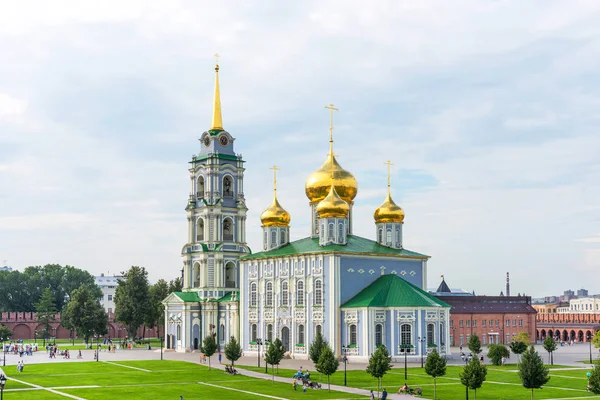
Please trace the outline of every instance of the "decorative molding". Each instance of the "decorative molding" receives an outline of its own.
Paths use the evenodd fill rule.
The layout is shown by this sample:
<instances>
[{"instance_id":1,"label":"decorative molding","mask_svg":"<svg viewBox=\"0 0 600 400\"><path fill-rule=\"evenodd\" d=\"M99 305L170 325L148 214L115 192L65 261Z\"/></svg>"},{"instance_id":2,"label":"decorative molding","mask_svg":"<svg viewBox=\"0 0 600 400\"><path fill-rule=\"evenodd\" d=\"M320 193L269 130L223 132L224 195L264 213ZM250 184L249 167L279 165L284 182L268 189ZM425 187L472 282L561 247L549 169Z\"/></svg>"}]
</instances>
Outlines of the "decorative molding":
<instances>
[{"instance_id":1,"label":"decorative molding","mask_svg":"<svg viewBox=\"0 0 600 400\"><path fill-rule=\"evenodd\" d=\"M364 269L363 270L362 268L358 270L359 275L360 274L363 274L365 272Z\"/></svg>"},{"instance_id":2,"label":"decorative molding","mask_svg":"<svg viewBox=\"0 0 600 400\"><path fill-rule=\"evenodd\" d=\"M412 322L416 320L414 313L410 312L400 312L397 317L397 321L402 322Z\"/></svg>"},{"instance_id":3,"label":"decorative molding","mask_svg":"<svg viewBox=\"0 0 600 400\"><path fill-rule=\"evenodd\" d=\"M321 310L313 310L312 317L312 321L316 323L321 323L324 321L323 316L323 311Z\"/></svg>"},{"instance_id":4,"label":"decorative molding","mask_svg":"<svg viewBox=\"0 0 600 400\"><path fill-rule=\"evenodd\" d=\"M251 322L258 322L258 312L254 310L250 310L248 314L248 321Z\"/></svg>"},{"instance_id":5,"label":"decorative molding","mask_svg":"<svg viewBox=\"0 0 600 400\"><path fill-rule=\"evenodd\" d=\"M294 311L294 320L299 323L305 321L305 310L303 309L299 309Z\"/></svg>"},{"instance_id":6,"label":"decorative molding","mask_svg":"<svg viewBox=\"0 0 600 400\"><path fill-rule=\"evenodd\" d=\"M410 271L410 275L413 276L417 275L415 274L417 273L413 270L414 271Z\"/></svg>"},{"instance_id":7,"label":"decorative molding","mask_svg":"<svg viewBox=\"0 0 600 400\"><path fill-rule=\"evenodd\" d=\"M344 322L347 324L353 323L357 323L358 321L358 312L356 311L346 311L345 313Z\"/></svg>"}]
</instances>

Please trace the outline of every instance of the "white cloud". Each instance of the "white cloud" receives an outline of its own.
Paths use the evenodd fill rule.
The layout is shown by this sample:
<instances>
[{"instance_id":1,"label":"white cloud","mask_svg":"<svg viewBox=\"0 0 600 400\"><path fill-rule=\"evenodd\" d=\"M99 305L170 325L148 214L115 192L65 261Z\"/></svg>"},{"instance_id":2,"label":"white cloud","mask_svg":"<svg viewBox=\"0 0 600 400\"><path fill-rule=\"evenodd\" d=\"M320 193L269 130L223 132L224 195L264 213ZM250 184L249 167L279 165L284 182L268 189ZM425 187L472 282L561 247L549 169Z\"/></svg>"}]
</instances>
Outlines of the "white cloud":
<instances>
[{"instance_id":1,"label":"white cloud","mask_svg":"<svg viewBox=\"0 0 600 400\"><path fill-rule=\"evenodd\" d=\"M27 105L25 101L19 100L12 97L4 93L0 93L0 119L3 117L19 115L25 111Z\"/></svg>"}]
</instances>

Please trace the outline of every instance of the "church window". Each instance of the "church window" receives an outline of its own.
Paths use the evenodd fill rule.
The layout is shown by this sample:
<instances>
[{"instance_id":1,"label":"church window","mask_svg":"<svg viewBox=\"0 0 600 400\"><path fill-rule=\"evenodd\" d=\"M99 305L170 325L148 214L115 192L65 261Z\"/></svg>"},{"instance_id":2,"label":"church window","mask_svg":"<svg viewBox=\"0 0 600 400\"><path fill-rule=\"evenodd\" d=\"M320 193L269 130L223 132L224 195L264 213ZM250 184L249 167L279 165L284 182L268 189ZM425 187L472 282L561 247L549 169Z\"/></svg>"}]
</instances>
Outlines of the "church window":
<instances>
[{"instance_id":1,"label":"church window","mask_svg":"<svg viewBox=\"0 0 600 400\"><path fill-rule=\"evenodd\" d=\"M204 241L204 222L202 218L198 218L197 223L197 227L196 231L197 239L198 242Z\"/></svg>"},{"instance_id":2,"label":"church window","mask_svg":"<svg viewBox=\"0 0 600 400\"><path fill-rule=\"evenodd\" d=\"M256 342L257 338L257 326L256 324L252 324L251 327L251 342Z\"/></svg>"},{"instance_id":3,"label":"church window","mask_svg":"<svg viewBox=\"0 0 600 400\"><path fill-rule=\"evenodd\" d=\"M255 307L257 306L257 284L253 282L250 286L250 306Z\"/></svg>"},{"instance_id":4,"label":"church window","mask_svg":"<svg viewBox=\"0 0 600 400\"><path fill-rule=\"evenodd\" d=\"M282 229L280 233L281 233L280 238L280 244L284 244L286 241L286 234L285 230Z\"/></svg>"},{"instance_id":5,"label":"church window","mask_svg":"<svg viewBox=\"0 0 600 400\"><path fill-rule=\"evenodd\" d=\"M380 228L378 231L378 242L381 243L383 242L383 230Z\"/></svg>"},{"instance_id":6,"label":"church window","mask_svg":"<svg viewBox=\"0 0 600 400\"><path fill-rule=\"evenodd\" d=\"M197 191L196 195L198 199L202 199L204 196L205 187L204 184L204 178L203 176L199 176L197 180L197 184L196 191Z\"/></svg>"},{"instance_id":7,"label":"church window","mask_svg":"<svg viewBox=\"0 0 600 400\"><path fill-rule=\"evenodd\" d=\"M273 340L273 326L272 324L268 324L267 327L266 331L267 331L266 339L268 342L272 342Z\"/></svg>"},{"instance_id":8,"label":"church window","mask_svg":"<svg viewBox=\"0 0 600 400\"><path fill-rule=\"evenodd\" d=\"M193 287L200 287L200 265L199 263L195 263L194 266L193 285Z\"/></svg>"},{"instance_id":9,"label":"church window","mask_svg":"<svg viewBox=\"0 0 600 400\"><path fill-rule=\"evenodd\" d=\"M226 218L223 222L223 240L226 241L233 241L233 226L232 221L230 218Z\"/></svg>"},{"instance_id":10,"label":"church window","mask_svg":"<svg viewBox=\"0 0 600 400\"><path fill-rule=\"evenodd\" d=\"M265 230L264 235L264 241L263 246L264 250L267 250L268 240L268 234Z\"/></svg>"},{"instance_id":11,"label":"church window","mask_svg":"<svg viewBox=\"0 0 600 400\"><path fill-rule=\"evenodd\" d=\"M398 229L395 230L396 242L399 243L400 241L400 230Z\"/></svg>"},{"instance_id":12,"label":"church window","mask_svg":"<svg viewBox=\"0 0 600 400\"><path fill-rule=\"evenodd\" d=\"M353 324L349 326L349 338L348 343L351 345L356 345L357 343L357 328L355 324Z\"/></svg>"},{"instance_id":13,"label":"church window","mask_svg":"<svg viewBox=\"0 0 600 400\"><path fill-rule=\"evenodd\" d=\"M304 325L299 325L298 328L298 344L304 344L305 342L305 334Z\"/></svg>"},{"instance_id":14,"label":"church window","mask_svg":"<svg viewBox=\"0 0 600 400\"><path fill-rule=\"evenodd\" d=\"M335 234L333 233L335 232L334 229L335 228L333 223L329 223L328 226L328 238L329 240L334 239Z\"/></svg>"},{"instance_id":15,"label":"church window","mask_svg":"<svg viewBox=\"0 0 600 400\"><path fill-rule=\"evenodd\" d=\"M225 176L223 180L223 191L224 197L233 197L233 189L232 178L229 176Z\"/></svg>"},{"instance_id":16,"label":"church window","mask_svg":"<svg viewBox=\"0 0 600 400\"><path fill-rule=\"evenodd\" d=\"M339 223L338 240L339 243L343 243L344 233L344 227L343 223Z\"/></svg>"},{"instance_id":17,"label":"church window","mask_svg":"<svg viewBox=\"0 0 600 400\"><path fill-rule=\"evenodd\" d=\"M315 305L322 305L323 303L323 297L322 282L320 279L316 279L318 280L315 280Z\"/></svg>"},{"instance_id":18,"label":"church window","mask_svg":"<svg viewBox=\"0 0 600 400\"><path fill-rule=\"evenodd\" d=\"M288 306L289 304L289 299L288 282L286 281L282 281L281 284L281 305L284 306Z\"/></svg>"},{"instance_id":19,"label":"church window","mask_svg":"<svg viewBox=\"0 0 600 400\"><path fill-rule=\"evenodd\" d=\"M383 325L381 324L376 324L375 329L375 346L378 347L382 345L383 343Z\"/></svg>"},{"instance_id":20,"label":"church window","mask_svg":"<svg viewBox=\"0 0 600 400\"><path fill-rule=\"evenodd\" d=\"M273 247L277 245L277 233L275 229L274 228L271 232L271 247Z\"/></svg>"},{"instance_id":21,"label":"church window","mask_svg":"<svg viewBox=\"0 0 600 400\"><path fill-rule=\"evenodd\" d=\"M272 282L267 282L266 285L265 306L272 306L273 304L273 286Z\"/></svg>"},{"instance_id":22,"label":"church window","mask_svg":"<svg viewBox=\"0 0 600 400\"><path fill-rule=\"evenodd\" d=\"M389 228L386 232L386 239L387 243L391 243L392 241L392 232Z\"/></svg>"},{"instance_id":23,"label":"church window","mask_svg":"<svg viewBox=\"0 0 600 400\"><path fill-rule=\"evenodd\" d=\"M322 334L322 325L316 325L315 330L315 335Z\"/></svg>"},{"instance_id":24,"label":"church window","mask_svg":"<svg viewBox=\"0 0 600 400\"><path fill-rule=\"evenodd\" d=\"M181 325L177 325L177 340L181 340Z\"/></svg>"},{"instance_id":25,"label":"church window","mask_svg":"<svg viewBox=\"0 0 600 400\"><path fill-rule=\"evenodd\" d=\"M444 324L442 323L439 324L440 339L442 344L444 344L445 338Z\"/></svg>"},{"instance_id":26,"label":"church window","mask_svg":"<svg viewBox=\"0 0 600 400\"><path fill-rule=\"evenodd\" d=\"M224 324L221 324L220 327L219 335L220 339L221 342L225 341L225 328Z\"/></svg>"},{"instance_id":27,"label":"church window","mask_svg":"<svg viewBox=\"0 0 600 400\"><path fill-rule=\"evenodd\" d=\"M411 345L412 343L412 325L408 324L402 324L401 327L401 345Z\"/></svg>"},{"instance_id":28,"label":"church window","mask_svg":"<svg viewBox=\"0 0 600 400\"><path fill-rule=\"evenodd\" d=\"M434 344L434 325L432 324L428 324L427 327L427 345L431 345Z\"/></svg>"},{"instance_id":29,"label":"church window","mask_svg":"<svg viewBox=\"0 0 600 400\"><path fill-rule=\"evenodd\" d=\"M296 293L296 304L300 306L304 306L304 283L301 279L297 282Z\"/></svg>"},{"instance_id":30,"label":"church window","mask_svg":"<svg viewBox=\"0 0 600 400\"><path fill-rule=\"evenodd\" d=\"M325 236L325 225L323 222L321 225L321 231L320 233L322 238L326 237Z\"/></svg>"}]
</instances>

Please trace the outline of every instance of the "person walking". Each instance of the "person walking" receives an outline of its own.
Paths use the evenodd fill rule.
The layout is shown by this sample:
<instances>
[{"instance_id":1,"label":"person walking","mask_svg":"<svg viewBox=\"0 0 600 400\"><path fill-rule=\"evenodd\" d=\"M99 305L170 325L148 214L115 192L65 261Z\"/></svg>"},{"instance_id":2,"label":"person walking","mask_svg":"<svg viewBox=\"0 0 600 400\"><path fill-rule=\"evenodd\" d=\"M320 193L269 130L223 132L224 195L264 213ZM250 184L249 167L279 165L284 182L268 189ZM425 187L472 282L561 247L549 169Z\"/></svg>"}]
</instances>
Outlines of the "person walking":
<instances>
[{"instance_id":1,"label":"person walking","mask_svg":"<svg viewBox=\"0 0 600 400\"><path fill-rule=\"evenodd\" d=\"M222 360L222 355L220 351L218 355L218 361L220 365Z\"/></svg>"}]
</instances>

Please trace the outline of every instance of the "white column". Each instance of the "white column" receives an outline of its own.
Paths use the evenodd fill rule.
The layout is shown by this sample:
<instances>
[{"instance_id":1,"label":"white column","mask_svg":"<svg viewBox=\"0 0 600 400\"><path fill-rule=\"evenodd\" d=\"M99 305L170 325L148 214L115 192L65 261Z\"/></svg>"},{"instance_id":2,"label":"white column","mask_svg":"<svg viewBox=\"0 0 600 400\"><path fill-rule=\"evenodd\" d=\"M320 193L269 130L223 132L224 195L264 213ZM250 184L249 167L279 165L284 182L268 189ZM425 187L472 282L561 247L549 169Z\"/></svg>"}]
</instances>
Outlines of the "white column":
<instances>
[{"instance_id":1,"label":"white column","mask_svg":"<svg viewBox=\"0 0 600 400\"><path fill-rule=\"evenodd\" d=\"M393 357L396 353L395 334L395 324L396 326L395 314L394 310L390 310L390 317L389 315L391 326L391 331L390 329L391 335L391 354Z\"/></svg>"}]
</instances>

